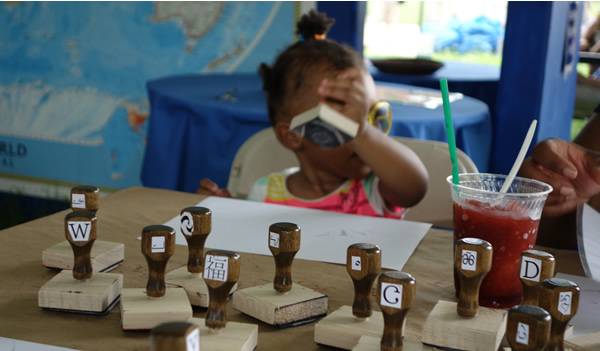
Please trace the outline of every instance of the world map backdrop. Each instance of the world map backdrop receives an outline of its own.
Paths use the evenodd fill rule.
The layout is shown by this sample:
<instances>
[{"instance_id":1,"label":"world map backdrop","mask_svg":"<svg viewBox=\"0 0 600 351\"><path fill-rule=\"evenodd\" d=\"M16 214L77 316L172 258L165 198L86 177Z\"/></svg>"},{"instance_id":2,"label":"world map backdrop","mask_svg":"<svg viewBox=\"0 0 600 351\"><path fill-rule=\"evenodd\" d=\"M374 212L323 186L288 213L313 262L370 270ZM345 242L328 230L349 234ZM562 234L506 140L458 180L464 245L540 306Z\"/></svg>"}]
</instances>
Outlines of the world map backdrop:
<instances>
[{"instance_id":1,"label":"world map backdrop","mask_svg":"<svg viewBox=\"0 0 600 351\"><path fill-rule=\"evenodd\" d=\"M277 53L293 41L295 2L2 2L0 6L0 82L0 177L29 178L72 183L84 183L116 189L140 185L140 172L150 108L146 90L147 80L171 75L197 73L242 73L255 72L260 62L272 62Z\"/></svg>"}]
</instances>

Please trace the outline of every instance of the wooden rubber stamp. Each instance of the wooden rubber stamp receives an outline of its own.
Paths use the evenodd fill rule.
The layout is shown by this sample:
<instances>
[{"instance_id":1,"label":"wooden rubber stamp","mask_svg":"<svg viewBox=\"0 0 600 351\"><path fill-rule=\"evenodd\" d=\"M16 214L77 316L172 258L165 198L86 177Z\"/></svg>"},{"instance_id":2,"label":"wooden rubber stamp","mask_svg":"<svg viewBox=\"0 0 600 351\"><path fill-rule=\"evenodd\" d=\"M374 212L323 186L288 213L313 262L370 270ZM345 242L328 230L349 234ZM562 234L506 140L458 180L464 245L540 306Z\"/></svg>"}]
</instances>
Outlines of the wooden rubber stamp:
<instances>
[{"instance_id":1,"label":"wooden rubber stamp","mask_svg":"<svg viewBox=\"0 0 600 351\"><path fill-rule=\"evenodd\" d=\"M97 236L97 217L95 213L90 211L78 211L69 213L65 216L64 225L65 236L72 249L71 258L74 262L72 271L63 270L43 286L38 293L38 305L44 309L97 314L107 314L118 302L123 279L121 274L101 273L94 273L91 264L90 255Z\"/></svg>"},{"instance_id":2,"label":"wooden rubber stamp","mask_svg":"<svg viewBox=\"0 0 600 351\"><path fill-rule=\"evenodd\" d=\"M411 351L432 350L432 348L421 344L408 343L403 341L403 331L406 314L411 307L414 301L416 293L416 280L409 274L401 272L387 272L379 275L377 287L377 302L382 312L384 321L384 328L382 338L377 338L370 336L362 336L357 346L353 348L353 351Z\"/></svg>"},{"instance_id":3,"label":"wooden rubber stamp","mask_svg":"<svg viewBox=\"0 0 600 351\"><path fill-rule=\"evenodd\" d=\"M150 351L200 351L200 329L195 325L188 322L166 322L168 323L163 323L152 329L150 336Z\"/></svg>"},{"instance_id":4,"label":"wooden rubber stamp","mask_svg":"<svg viewBox=\"0 0 600 351\"><path fill-rule=\"evenodd\" d=\"M506 337L512 351L542 351L546 346L549 340L551 323L551 318L548 312L539 307L531 305L519 305L509 309L507 320Z\"/></svg>"},{"instance_id":5,"label":"wooden rubber stamp","mask_svg":"<svg viewBox=\"0 0 600 351\"><path fill-rule=\"evenodd\" d=\"M92 249L90 256L91 265L94 272L107 272L117 267L124 260L124 244L100 240L96 240ZM72 250L68 241L62 241L42 251L42 263L45 267L70 270L73 269L73 263ZM86 211L97 212L99 208L100 191L96 186L82 185L71 188L71 209L74 211Z\"/></svg>"},{"instance_id":6,"label":"wooden rubber stamp","mask_svg":"<svg viewBox=\"0 0 600 351\"><path fill-rule=\"evenodd\" d=\"M481 282L491 268L492 260L492 247L487 241L471 238L464 238L457 241L455 249L455 257L454 268L460 282L460 291L458 303L439 300L425 321L421 340L426 344L461 350L497 350L504 334L506 327L506 311L497 309L479 307L478 296Z\"/></svg>"},{"instance_id":7,"label":"wooden rubber stamp","mask_svg":"<svg viewBox=\"0 0 600 351\"><path fill-rule=\"evenodd\" d=\"M185 290L181 288L166 288L164 277L167 263L175 249L175 232L172 227L161 225L149 225L142 230L141 250L147 262L149 274L146 289L121 289L121 321L123 330L142 329L151 329L164 322L185 321L192 317L192 309Z\"/></svg>"},{"instance_id":8,"label":"wooden rubber stamp","mask_svg":"<svg viewBox=\"0 0 600 351\"><path fill-rule=\"evenodd\" d=\"M314 339L316 343L350 350L357 344L361 336L366 335L380 338L384 329L382 312L373 312L371 300L371 293L374 282L381 270L381 249L376 245L364 243L350 245L347 250L346 268L352 280L354 287L354 299L352 307L348 306L343 306L318 322L315 326L315 334Z\"/></svg>"},{"instance_id":9,"label":"wooden rubber stamp","mask_svg":"<svg viewBox=\"0 0 600 351\"><path fill-rule=\"evenodd\" d=\"M521 258L519 270L519 275L523 288L523 296L522 305L529 305L538 306L538 293L541 282L554 276L555 258L550 254L542 251L534 250L526 250L521 254Z\"/></svg>"},{"instance_id":10,"label":"wooden rubber stamp","mask_svg":"<svg viewBox=\"0 0 600 351\"><path fill-rule=\"evenodd\" d=\"M231 351L238 350L248 351L256 349L258 334L258 326L254 324L228 322L226 316L226 305L229 294L232 288L238 281L240 270L240 256L235 252L220 250L212 250L207 252L205 256L203 276L207 286L209 295L209 303L206 319L192 318L188 321L200 327L201 350L222 351Z\"/></svg>"},{"instance_id":11,"label":"wooden rubber stamp","mask_svg":"<svg viewBox=\"0 0 600 351\"><path fill-rule=\"evenodd\" d=\"M190 303L195 306L208 307L208 291L205 283L202 278L204 249L205 243L211 231L211 222L212 214L209 208L202 207L187 207L182 210L180 214L180 219L181 225L180 229L187 242L188 248L188 260L187 264L168 273L165 278L166 285L181 287L187 292ZM236 290L237 284L232 287L232 292Z\"/></svg>"},{"instance_id":12,"label":"wooden rubber stamp","mask_svg":"<svg viewBox=\"0 0 600 351\"><path fill-rule=\"evenodd\" d=\"M540 286L539 295L539 306L545 310L550 314L552 321L551 325L550 338L545 350L550 351L560 351L564 350L564 334L570 320L577 313L580 291L579 286L571 281L556 278L552 278L543 281Z\"/></svg>"},{"instance_id":13,"label":"wooden rubber stamp","mask_svg":"<svg viewBox=\"0 0 600 351\"><path fill-rule=\"evenodd\" d=\"M87 185L81 185L71 188L71 207L72 211L88 211L97 212L99 209L100 192L98 187Z\"/></svg>"},{"instance_id":14,"label":"wooden rubber stamp","mask_svg":"<svg viewBox=\"0 0 600 351\"><path fill-rule=\"evenodd\" d=\"M300 248L301 230L299 226L292 223L281 222L272 224L269 228L268 242L269 248L273 255L276 267L273 284L268 284L244 289L236 292L233 297L233 308L271 325L282 327L296 326L312 322L327 315L328 306L328 296L292 282L291 268L294 257Z\"/></svg>"},{"instance_id":15,"label":"wooden rubber stamp","mask_svg":"<svg viewBox=\"0 0 600 351\"><path fill-rule=\"evenodd\" d=\"M522 305L530 305L539 306L539 291L541 283L545 280L554 277L555 258L550 254L542 251L534 250L526 250L521 255L521 260L519 270L520 278L523 288L523 296ZM573 325L568 325L563 336L566 339L573 335Z\"/></svg>"}]
</instances>

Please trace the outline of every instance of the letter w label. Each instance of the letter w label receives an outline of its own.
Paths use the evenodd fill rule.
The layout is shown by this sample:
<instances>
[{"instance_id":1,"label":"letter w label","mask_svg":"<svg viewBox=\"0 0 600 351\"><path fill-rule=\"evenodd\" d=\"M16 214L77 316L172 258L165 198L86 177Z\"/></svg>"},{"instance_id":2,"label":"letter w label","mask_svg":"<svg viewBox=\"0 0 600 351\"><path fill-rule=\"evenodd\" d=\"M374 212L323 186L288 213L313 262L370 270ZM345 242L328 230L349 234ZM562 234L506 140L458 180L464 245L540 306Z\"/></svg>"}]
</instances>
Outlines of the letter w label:
<instances>
[{"instance_id":1,"label":"letter w label","mask_svg":"<svg viewBox=\"0 0 600 351\"><path fill-rule=\"evenodd\" d=\"M522 257L521 267L520 278L526 279L532 281L539 282L540 280L542 264L542 260L533 258L526 256Z\"/></svg>"},{"instance_id":2,"label":"letter w label","mask_svg":"<svg viewBox=\"0 0 600 351\"><path fill-rule=\"evenodd\" d=\"M70 234L73 241L88 241L90 237L91 227L91 221L75 221L71 222L71 220L68 224L68 229Z\"/></svg>"}]
</instances>

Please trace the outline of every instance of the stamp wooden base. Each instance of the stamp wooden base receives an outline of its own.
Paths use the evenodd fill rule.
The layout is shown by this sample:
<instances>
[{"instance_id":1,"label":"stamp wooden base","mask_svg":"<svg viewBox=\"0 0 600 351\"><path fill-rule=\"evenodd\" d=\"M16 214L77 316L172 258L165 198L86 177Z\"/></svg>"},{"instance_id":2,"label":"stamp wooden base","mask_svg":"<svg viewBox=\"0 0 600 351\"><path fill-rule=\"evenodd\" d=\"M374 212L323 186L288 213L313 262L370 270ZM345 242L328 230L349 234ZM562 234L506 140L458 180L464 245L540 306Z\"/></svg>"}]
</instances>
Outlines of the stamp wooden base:
<instances>
[{"instance_id":1,"label":"stamp wooden base","mask_svg":"<svg viewBox=\"0 0 600 351\"><path fill-rule=\"evenodd\" d=\"M258 336L258 325L254 324L230 322L216 334L211 334L208 327L205 326L205 320L198 318L191 318L188 322L198 325L200 329L200 339L201 345L200 350L221 351L251 351L256 349Z\"/></svg>"},{"instance_id":2,"label":"stamp wooden base","mask_svg":"<svg viewBox=\"0 0 600 351\"><path fill-rule=\"evenodd\" d=\"M117 267L124 259L124 244L106 241L96 240L92 248L90 257L92 266L94 272L107 272ZM71 270L74 264L73 251L68 241L66 240L46 249L42 253L42 263L44 267Z\"/></svg>"},{"instance_id":3,"label":"stamp wooden base","mask_svg":"<svg viewBox=\"0 0 600 351\"><path fill-rule=\"evenodd\" d=\"M147 296L145 289L121 289L121 301L120 305L122 330L128 330L151 329L164 322L181 321L186 321L192 317L193 312L185 291L180 288L168 288L164 296L160 298L151 298Z\"/></svg>"},{"instance_id":4,"label":"stamp wooden base","mask_svg":"<svg viewBox=\"0 0 600 351\"><path fill-rule=\"evenodd\" d=\"M315 327L314 343L336 347L343 349L350 350L357 344L361 336L366 335L375 337L380 339L383 333L384 326L383 317L381 312L373 311L373 315L367 319L360 320L353 315L351 306L343 306L318 322Z\"/></svg>"},{"instance_id":5,"label":"stamp wooden base","mask_svg":"<svg viewBox=\"0 0 600 351\"><path fill-rule=\"evenodd\" d=\"M569 339L564 341L565 350L581 351L590 350L600 350L600 332L595 332L597 333L593 333Z\"/></svg>"},{"instance_id":6,"label":"stamp wooden base","mask_svg":"<svg viewBox=\"0 0 600 351\"><path fill-rule=\"evenodd\" d=\"M365 335L360 338L358 344L351 351L381 351L381 338L374 337ZM431 351L435 349L430 346L419 343L410 343L404 341L402 351Z\"/></svg>"},{"instance_id":7,"label":"stamp wooden base","mask_svg":"<svg viewBox=\"0 0 600 351\"><path fill-rule=\"evenodd\" d=\"M495 309L480 307L477 316L470 318L466 318L462 317L457 314L457 304L454 302L439 300L427 318L423 329L422 340L424 344L432 345L461 350L497 350L505 333L507 317L507 311L500 309Z\"/></svg>"},{"instance_id":8,"label":"stamp wooden base","mask_svg":"<svg viewBox=\"0 0 600 351\"><path fill-rule=\"evenodd\" d=\"M569 324L566 328L565 330L564 337L565 341L567 339L573 338L573 335L574 329L573 325Z\"/></svg>"},{"instance_id":9,"label":"stamp wooden base","mask_svg":"<svg viewBox=\"0 0 600 351\"><path fill-rule=\"evenodd\" d=\"M328 296L297 284L293 284L291 291L285 294L281 294L274 290L272 282L265 285L248 288L235 292L233 299L233 308L239 311L262 321L268 324L280 327L287 327L296 326L312 322L327 315L328 307Z\"/></svg>"},{"instance_id":10,"label":"stamp wooden base","mask_svg":"<svg viewBox=\"0 0 600 351\"><path fill-rule=\"evenodd\" d=\"M171 286L183 288L186 292L191 305L207 308L208 306L208 292L206 284L202 276L202 274L194 275L187 270L187 266L183 266L170 272L165 275L165 283L167 286ZM237 289L237 282L232 288L230 294L233 294Z\"/></svg>"},{"instance_id":11,"label":"stamp wooden base","mask_svg":"<svg viewBox=\"0 0 600 351\"><path fill-rule=\"evenodd\" d=\"M73 272L63 270L41 287L38 293L38 304L40 308L51 310L57 310L67 312L105 314L109 312L116 305L122 288L123 278L121 274L107 273L95 273L92 278L85 281L79 281L73 278Z\"/></svg>"}]
</instances>

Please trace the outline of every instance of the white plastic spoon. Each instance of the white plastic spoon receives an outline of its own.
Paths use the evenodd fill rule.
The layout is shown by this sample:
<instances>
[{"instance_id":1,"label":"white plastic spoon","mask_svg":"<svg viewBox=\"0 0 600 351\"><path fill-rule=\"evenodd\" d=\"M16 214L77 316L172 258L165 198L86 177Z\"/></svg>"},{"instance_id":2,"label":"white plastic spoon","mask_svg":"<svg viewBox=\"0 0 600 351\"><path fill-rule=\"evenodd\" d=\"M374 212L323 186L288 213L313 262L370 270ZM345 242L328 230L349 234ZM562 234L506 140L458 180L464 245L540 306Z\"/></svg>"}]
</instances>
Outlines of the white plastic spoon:
<instances>
[{"instance_id":1,"label":"white plastic spoon","mask_svg":"<svg viewBox=\"0 0 600 351\"><path fill-rule=\"evenodd\" d=\"M504 193L506 193L508 189L512 183L517 173L520 168L529 147L531 143L535 130L537 124L537 120L533 120L530 126L524 141L522 145L518 155L501 189L500 190L498 200L502 198Z\"/></svg>"}]
</instances>

